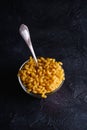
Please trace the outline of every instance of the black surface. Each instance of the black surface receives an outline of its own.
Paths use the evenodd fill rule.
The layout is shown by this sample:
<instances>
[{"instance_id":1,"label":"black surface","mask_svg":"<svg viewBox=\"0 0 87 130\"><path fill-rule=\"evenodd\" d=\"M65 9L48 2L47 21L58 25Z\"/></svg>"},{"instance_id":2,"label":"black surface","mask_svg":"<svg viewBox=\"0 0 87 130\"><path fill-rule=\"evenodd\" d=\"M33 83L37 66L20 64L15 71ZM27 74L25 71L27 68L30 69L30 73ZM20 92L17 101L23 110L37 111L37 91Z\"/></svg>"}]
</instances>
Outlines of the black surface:
<instances>
[{"instance_id":1,"label":"black surface","mask_svg":"<svg viewBox=\"0 0 87 130\"><path fill-rule=\"evenodd\" d=\"M85 0L67 0L41 1L34 0L28 1L18 0L20 1L15 1L1 2L0 7L0 130L44 130L87 130L87 1ZM46 99L37 99L30 96L23 91L18 82L17 78L17 74L18 70L21 65L31 54L22 38L21 37L18 30L21 23L25 24L29 27L32 41L37 56L51 57L55 58L59 61L62 61L66 76L66 80L60 90Z\"/></svg>"}]
</instances>

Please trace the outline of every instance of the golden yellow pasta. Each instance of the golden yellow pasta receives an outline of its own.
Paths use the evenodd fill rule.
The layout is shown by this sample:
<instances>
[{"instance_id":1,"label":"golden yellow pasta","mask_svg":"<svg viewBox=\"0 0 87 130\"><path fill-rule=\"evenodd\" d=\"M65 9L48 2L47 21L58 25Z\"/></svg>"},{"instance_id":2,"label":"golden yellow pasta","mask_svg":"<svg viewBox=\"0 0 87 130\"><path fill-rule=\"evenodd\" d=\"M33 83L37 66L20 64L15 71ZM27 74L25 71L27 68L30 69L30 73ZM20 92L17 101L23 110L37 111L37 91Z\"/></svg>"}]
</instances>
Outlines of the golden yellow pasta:
<instances>
[{"instance_id":1,"label":"golden yellow pasta","mask_svg":"<svg viewBox=\"0 0 87 130\"><path fill-rule=\"evenodd\" d=\"M36 94L40 94L42 98L46 98L48 93L52 92L58 88L65 79L64 69L62 67L62 62L58 62L53 58L47 58L41 57L37 59L38 61L38 67L36 64L33 58L31 56L29 59L24 65L18 73L18 76L20 76L20 78L24 86L26 87L27 91L27 92L31 92Z\"/></svg>"}]
</instances>

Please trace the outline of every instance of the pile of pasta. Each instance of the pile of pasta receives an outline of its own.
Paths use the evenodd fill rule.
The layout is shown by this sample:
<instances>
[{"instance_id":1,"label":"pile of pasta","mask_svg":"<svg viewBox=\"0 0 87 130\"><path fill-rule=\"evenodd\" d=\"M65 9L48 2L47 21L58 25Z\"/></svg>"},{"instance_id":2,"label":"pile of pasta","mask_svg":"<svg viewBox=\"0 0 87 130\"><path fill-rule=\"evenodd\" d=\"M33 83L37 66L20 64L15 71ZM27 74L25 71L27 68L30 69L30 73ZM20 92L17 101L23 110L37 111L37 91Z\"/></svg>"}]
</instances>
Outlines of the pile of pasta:
<instances>
[{"instance_id":1,"label":"pile of pasta","mask_svg":"<svg viewBox=\"0 0 87 130\"><path fill-rule=\"evenodd\" d=\"M62 62L58 62L53 58L47 58L41 57L37 59L38 63L38 65L36 65L35 61L31 56L29 59L23 66L19 71L18 74L19 77L20 75L20 78L27 91L28 92L30 93L31 92L35 94L37 94L41 95L42 98L46 98L48 94L59 88L62 83L65 79L65 75L64 70L62 67Z\"/></svg>"}]
</instances>

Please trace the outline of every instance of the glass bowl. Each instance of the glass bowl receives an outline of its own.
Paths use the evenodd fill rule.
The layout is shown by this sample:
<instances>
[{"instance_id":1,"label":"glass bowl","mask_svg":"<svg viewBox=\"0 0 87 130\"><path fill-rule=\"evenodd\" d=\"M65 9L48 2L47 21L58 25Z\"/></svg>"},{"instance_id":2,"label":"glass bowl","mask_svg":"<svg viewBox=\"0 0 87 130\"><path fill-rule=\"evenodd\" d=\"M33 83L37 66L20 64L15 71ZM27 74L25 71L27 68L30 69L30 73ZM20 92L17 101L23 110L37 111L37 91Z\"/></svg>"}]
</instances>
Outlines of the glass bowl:
<instances>
[{"instance_id":1,"label":"glass bowl","mask_svg":"<svg viewBox=\"0 0 87 130\"><path fill-rule=\"evenodd\" d=\"M40 94L36 94L32 92L28 92L26 88L23 84L19 75L17 75L19 83L23 90L28 94L34 97L39 98L44 98L42 97L41 96ZM64 82L64 79L62 82L58 87L59 88L57 88L51 92L50 93L46 93L46 95L47 97L52 94L58 91L62 86ZM19 70L23 69L21 68L30 60L26 60L21 66L19 69Z\"/></svg>"}]
</instances>

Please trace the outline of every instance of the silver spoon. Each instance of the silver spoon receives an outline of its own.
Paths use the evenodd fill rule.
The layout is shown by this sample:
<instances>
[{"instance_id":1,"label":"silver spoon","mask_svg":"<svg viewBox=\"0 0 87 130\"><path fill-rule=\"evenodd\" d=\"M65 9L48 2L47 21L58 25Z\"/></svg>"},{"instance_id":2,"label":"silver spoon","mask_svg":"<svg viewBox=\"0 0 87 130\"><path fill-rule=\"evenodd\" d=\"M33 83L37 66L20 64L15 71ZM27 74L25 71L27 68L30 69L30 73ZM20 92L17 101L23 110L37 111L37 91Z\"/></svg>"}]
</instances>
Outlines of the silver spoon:
<instances>
[{"instance_id":1,"label":"silver spoon","mask_svg":"<svg viewBox=\"0 0 87 130\"><path fill-rule=\"evenodd\" d=\"M29 30L27 26L23 24L22 23L19 29L19 32L22 37L26 43L30 50L36 63L36 66L38 64L36 56L33 48L30 36Z\"/></svg>"}]
</instances>

